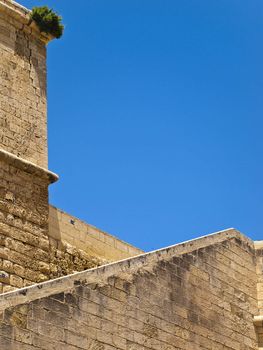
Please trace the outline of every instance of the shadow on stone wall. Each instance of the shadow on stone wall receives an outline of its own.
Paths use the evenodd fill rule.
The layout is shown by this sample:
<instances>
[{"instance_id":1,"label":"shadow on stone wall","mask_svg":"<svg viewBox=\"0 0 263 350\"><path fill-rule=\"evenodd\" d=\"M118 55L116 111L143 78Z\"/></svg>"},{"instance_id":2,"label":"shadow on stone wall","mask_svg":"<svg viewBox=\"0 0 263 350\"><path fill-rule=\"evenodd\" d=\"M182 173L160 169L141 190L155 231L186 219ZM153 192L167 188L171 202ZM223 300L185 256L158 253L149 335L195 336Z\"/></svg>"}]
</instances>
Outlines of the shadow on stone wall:
<instances>
[{"instance_id":1,"label":"shadow on stone wall","mask_svg":"<svg viewBox=\"0 0 263 350\"><path fill-rule=\"evenodd\" d=\"M51 206L49 209L50 214L49 219L49 233L50 257L51 278L55 278L67 275L76 272L78 272L99 266L108 262L104 259L83 250L79 249L62 239L61 227L60 212Z\"/></svg>"}]
</instances>

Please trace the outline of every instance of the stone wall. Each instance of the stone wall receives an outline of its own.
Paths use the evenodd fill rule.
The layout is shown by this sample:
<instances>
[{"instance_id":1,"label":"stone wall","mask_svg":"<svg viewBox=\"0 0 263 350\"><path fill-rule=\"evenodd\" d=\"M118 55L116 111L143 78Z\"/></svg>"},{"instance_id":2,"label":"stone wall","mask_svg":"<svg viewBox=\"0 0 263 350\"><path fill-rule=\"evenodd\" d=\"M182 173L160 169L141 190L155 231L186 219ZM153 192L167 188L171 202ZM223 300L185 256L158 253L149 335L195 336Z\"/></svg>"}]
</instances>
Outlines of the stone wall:
<instances>
[{"instance_id":1,"label":"stone wall","mask_svg":"<svg viewBox=\"0 0 263 350\"><path fill-rule=\"evenodd\" d=\"M256 241L255 244L256 261L257 281L257 293L258 305L259 313L255 320L254 324L255 324L258 336L259 347L263 349L263 241Z\"/></svg>"},{"instance_id":2,"label":"stone wall","mask_svg":"<svg viewBox=\"0 0 263 350\"><path fill-rule=\"evenodd\" d=\"M50 205L49 212L49 235L53 240L55 244L59 245L61 241L65 242L77 249L83 250L91 255L100 257L109 261L116 261L143 253L143 251L111 235L64 212Z\"/></svg>"},{"instance_id":3,"label":"stone wall","mask_svg":"<svg viewBox=\"0 0 263 350\"><path fill-rule=\"evenodd\" d=\"M0 309L2 313L0 328L0 336L1 350L65 349L70 350L84 349L103 350L196 350L200 349L221 350L258 350L257 338L252 319L258 312L257 304L255 258L253 243L235 230L228 230L217 234L99 268L87 271L0 296Z\"/></svg>"},{"instance_id":4,"label":"stone wall","mask_svg":"<svg viewBox=\"0 0 263 350\"><path fill-rule=\"evenodd\" d=\"M85 245L76 247L72 245L61 237L56 239L49 232L49 218L48 185L57 179L56 175L10 154L0 150L0 293L58 277L104 264L113 260L108 258L113 255L104 253L106 249L100 251L100 244L98 240L98 253L94 242L93 249L85 250ZM109 243L108 251L114 251L115 258L122 258L125 252L121 250L113 250ZM141 251L134 249L134 255ZM127 257L131 252L126 251ZM53 212L59 212L53 208ZM127 243L127 247L132 248ZM107 246L106 242L102 243Z\"/></svg>"},{"instance_id":5,"label":"stone wall","mask_svg":"<svg viewBox=\"0 0 263 350\"><path fill-rule=\"evenodd\" d=\"M48 196L48 185L57 180L57 176L47 170L46 117L46 45L48 39L33 26L29 24L29 11L12 1L8 0L0 0L0 154L0 293L76 272L136 254L140 251L75 219L76 225L69 224L66 219L67 215L53 208L49 209Z\"/></svg>"},{"instance_id":6,"label":"stone wall","mask_svg":"<svg viewBox=\"0 0 263 350\"><path fill-rule=\"evenodd\" d=\"M138 255L141 251L76 219L73 226L70 222L74 218L48 205L48 185L57 179L56 175L10 154L0 150L0 293L69 274L77 271L81 271L132 255ZM67 237L67 225L71 229L70 233L75 240L71 242ZM97 234L101 239L93 238ZM50 220L48 215L51 209ZM86 241L82 241L87 235Z\"/></svg>"},{"instance_id":7,"label":"stone wall","mask_svg":"<svg viewBox=\"0 0 263 350\"><path fill-rule=\"evenodd\" d=\"M57 180L57 176L47 170L46 124L46 38L28 23L28 11L11 0L0 0L0 225L0 350L31 350L35 349L52 350L151 350L254 350L263 345L262 249L258 246L255 253L254 243L233 229L157 251L109 264L110 261L139 254L141 251L49 205L48 200L48 186Z\"/></svg>"},{"instance_id":8,"label":"stone wall","mask_svg":"<svg viewBox=\"0 0 263 350\"><path fill-rule=\"evenodd\" d=\"M9 290L10 286L17 287L21 287L36 282L40 282L47 279L47 275L46 266L48 262L48 254L49 245L47 237L48 223L48 185L50 180L48 174L41 171L37 172L37 168L3 151L0 151L0 271L0 292Z\"/></svg>"},{"instance_id":9,"label":"stone wall","mask_svg":"<svg viewBox=\"0 0 263 350\"><path fill-rule=\"evenodd\" d=\"M30 161L47 169L47 146L46 123L46 55L45 38L28 25L28 11L11 1L6 1L0 0L0 112L0 147L7 151Z\"/></svg>"}]
</instances>

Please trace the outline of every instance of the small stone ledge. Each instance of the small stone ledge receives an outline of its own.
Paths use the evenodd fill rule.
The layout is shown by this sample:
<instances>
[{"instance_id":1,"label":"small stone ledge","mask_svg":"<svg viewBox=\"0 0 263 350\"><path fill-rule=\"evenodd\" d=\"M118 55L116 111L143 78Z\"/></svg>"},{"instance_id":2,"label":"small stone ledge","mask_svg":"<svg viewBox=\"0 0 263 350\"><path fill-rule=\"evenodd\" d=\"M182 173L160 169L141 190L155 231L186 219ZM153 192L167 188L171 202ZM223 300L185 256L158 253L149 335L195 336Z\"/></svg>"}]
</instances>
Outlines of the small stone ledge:
<instances>
[{"instance_id":1,"label":"small stone ledge","mask_svg":"<svg viewBox=\"0 0 263 350\"><path fill-rule=\"evenodd\" d=\"M31 34L36 37L40 39L44 44L46 44L53 39L53 37L44 33L40 32L34 22L30 23L30 10L19 4L14 1L10 0L0 0L0 12L5 13L9 18L13 19L19 23L19 28L29 34Z\"/></svg>"},{"instance_id":2,"label":"small stone ledge","mask_svg":"<svg viewBox=\"0 0 263 350\"><path fill-rule=\"evenodd\" d=\"M26 303L62 292L68 292L72 290L76 284L83 283L101 283L106 282L109 277L119 273L127 273L138 270L140 268L150 263L156 263L159 261L184 254L235 238L247 244L253 249L254 245L252 241L234 228L229 229L188 241L165 248L155 251L143 254L116 262L73 274L63 277L34 285L33 286L21 289L0 295L0 312L7 308Z\"/></svg>"},{"instance_id":3,"label":"small stone ledge","mask_svg":"<svg viewBox=\"0 0 263 350\"><path fill-rule=\"evenodd\" d=\"M60 178L56 174L34 164L33 163L18 157L2 149L0 149L0 160L25 172L48 181L50 184L55 182Z\"/></svg>"}]
</instances>

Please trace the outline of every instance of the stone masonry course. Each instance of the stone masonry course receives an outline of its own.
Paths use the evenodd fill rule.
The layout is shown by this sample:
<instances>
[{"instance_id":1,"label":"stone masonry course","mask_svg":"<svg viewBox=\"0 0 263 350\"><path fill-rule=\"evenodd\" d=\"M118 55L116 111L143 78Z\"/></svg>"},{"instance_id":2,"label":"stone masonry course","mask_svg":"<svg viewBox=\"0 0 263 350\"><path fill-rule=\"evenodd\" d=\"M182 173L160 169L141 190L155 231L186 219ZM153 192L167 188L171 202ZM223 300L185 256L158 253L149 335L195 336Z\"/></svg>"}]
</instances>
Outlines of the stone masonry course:
<instances>
[{"instance_id":1,"label":"stone masonry course","mask_svg":"<svg viewBox=\"0 0 263 350\"><path fill-rule=\"evenodd\" d=\"M257 329L254 325L254 316L258 314L257 283L255 264L256 255L253 243L233 228L219 233L150 253L61 278L24 289L2 295L0 299L0 309L2 313L2 321L0 327L0 339L3 349L100 349L104 350L123 349L154 349L158 350L169 349L224 349L247 350L258 349L258 340Z\"/></svg>"}]
</instances>

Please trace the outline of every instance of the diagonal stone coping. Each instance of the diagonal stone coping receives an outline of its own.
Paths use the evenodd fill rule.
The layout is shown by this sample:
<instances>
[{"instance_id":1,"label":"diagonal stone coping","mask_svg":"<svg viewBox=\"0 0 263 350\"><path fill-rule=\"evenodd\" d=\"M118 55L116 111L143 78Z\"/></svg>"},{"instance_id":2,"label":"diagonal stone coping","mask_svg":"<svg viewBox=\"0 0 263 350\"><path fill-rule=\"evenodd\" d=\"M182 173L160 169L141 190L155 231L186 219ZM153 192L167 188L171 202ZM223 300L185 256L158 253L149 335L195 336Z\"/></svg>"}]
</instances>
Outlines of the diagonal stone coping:
<instances>
[{"instance_id":1,"label":"diagonal stone coping","mask_svg":"<svg viewBox=\"0 0 263 350\"><path fill-rule=\"evenodd\" d=\"M84 283L100 283L107 280L108 277L118 273L127 273L133 270L136 270L153 262L157 262L175 256L181 255L187 253L234 238L241 240L254 248L254 242L242 234L237 230L233 228L230 228L225 230L171 246L158 250L146 253L95 268L73 274L38 284L11 292L0 295L0 311L3 311L4 309L32 301L38 299L62 292L67 292L73 289L75 284Z\"/></svg>"}]
</instances>

